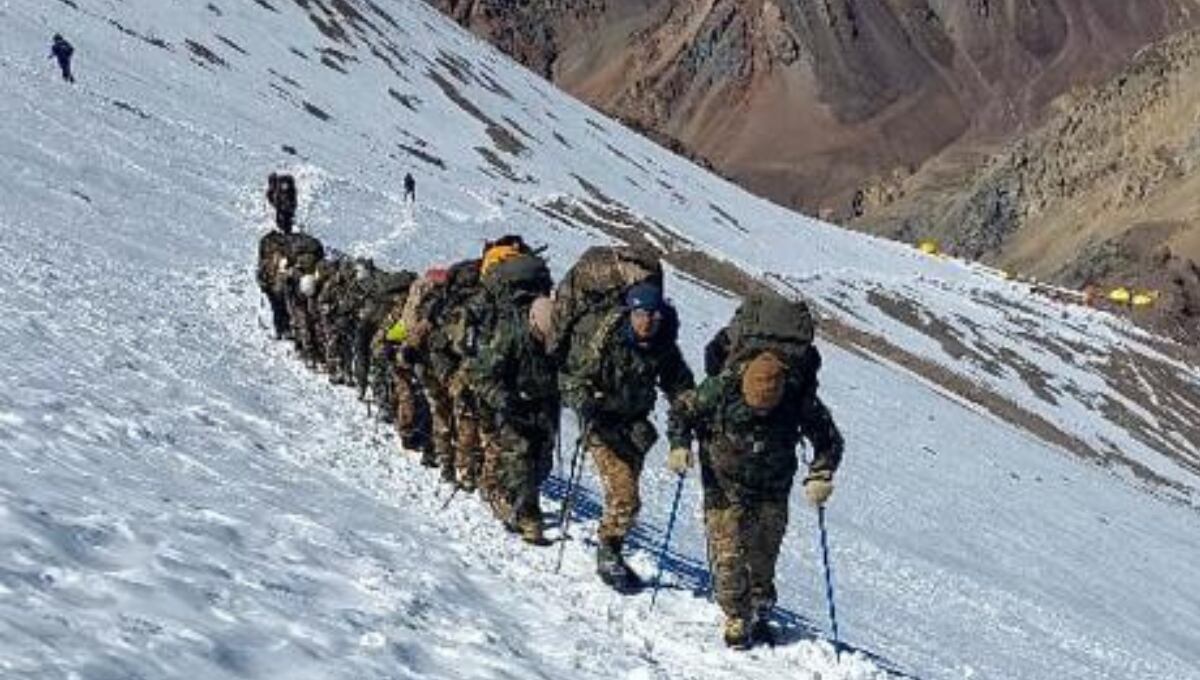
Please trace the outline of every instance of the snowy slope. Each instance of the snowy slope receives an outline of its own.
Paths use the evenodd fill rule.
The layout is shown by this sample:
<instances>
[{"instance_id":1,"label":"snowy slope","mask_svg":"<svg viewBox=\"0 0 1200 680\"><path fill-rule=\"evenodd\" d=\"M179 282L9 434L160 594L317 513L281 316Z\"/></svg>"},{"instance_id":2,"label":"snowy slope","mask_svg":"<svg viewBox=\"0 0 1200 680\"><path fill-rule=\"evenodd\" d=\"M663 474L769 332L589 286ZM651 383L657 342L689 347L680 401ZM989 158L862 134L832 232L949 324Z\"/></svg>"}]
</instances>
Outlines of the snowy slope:
<instances>
[{"instance_id":1,"label":"snowy slope","mask_svg":"<svg viewBox=\"0 0 1200 680\"><path fill-rule=\"evenodd\" d=\"M1176 352L1108 316L1060 308L972 266L936 260L787 213L666 154L521 70L417 2L337 0L90 1L7 0L0 13L0 353L0 677L383 677L874 678L895 671L922 678L1200 678L1200 574L1188 568L1200 551L1195 512L1197 377ZM812 515L797 499L781 566L781 621L789 626L789 645L738 655L719 648L716 607L697 594L704 557L695 480L686 489L670 590L651 614L647 597L621 598L596 587L586 541L569 543L563 574L553 574L553 553L519 546L486 520L473 498L441 510L433 479L370 423L350 394L325 385L264 337L252 274L253 246L268 219L260 194L266 171L291 167L302 179L302 222L331 245L416 270L472 252L485 237L515 230L548 245L560 272L587 243L633 231L671 248L716 253L815 297L830 316L823 389L848 440L847 460L830 514L842 633L857 651L837 656L811 633L826 626ZM672 279L690 359L728 315L734 302L688 276ZM656 540L673 491L657 450L646 475L643 539ZM44 44L59 29L77 45L77 85L56 82ZM408 168L417 173L419 202L413 211L399 201L398 176Z\"/></svg>"}]
</instances>

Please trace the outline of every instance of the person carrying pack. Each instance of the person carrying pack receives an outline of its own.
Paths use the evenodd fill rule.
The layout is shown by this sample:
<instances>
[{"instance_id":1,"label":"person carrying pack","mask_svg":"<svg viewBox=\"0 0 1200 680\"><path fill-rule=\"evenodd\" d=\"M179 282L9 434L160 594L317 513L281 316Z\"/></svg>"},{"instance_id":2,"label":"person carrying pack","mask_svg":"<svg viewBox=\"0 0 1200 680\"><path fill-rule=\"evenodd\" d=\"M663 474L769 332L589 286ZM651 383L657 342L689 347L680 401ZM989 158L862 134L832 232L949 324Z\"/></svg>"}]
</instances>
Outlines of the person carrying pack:
<instances>
[{"instance_id":1,"label":"person carrying pack","mask_svg":"<svg viewBox=\"0 0 1200 680\"><path fill-rule=\"evenodd\" d=\"M640 508L639 480L645 457L659 436L649 419L661 388L670 406L668 435L672 445L685 445L686 430L680 430L675 410L678 397L694 387L693 375L684 360L677 344L678 320L673 307L663 299L661 287L645 281L632 286L624 293L623 305L601 318L590 337L572 339L567 365L559 378L564 399L580 417L583 448L591 454L604 490L604 510L598 532L597 573L603 581L621 593L639 590L643 581L624 563L622 547Z\"/></svg>"},{"instance_id":2,"label":"person carrying pack","mask_svg":"<svg viewBox=\"0 0 1200 680\"><path fill-rule=\"evenodd\" d=\"M317 296L321 341L325 355L325 364L332 384L350 384L352 380L355 329L358 319L358 312L364 303L368 292L366 286L374 272L374 263L368 259L351 260L344 259L329 281L325 282Z\"/></svg>"},{"instance_id":3,"label":"person carrying pack","mask_svg":"<svg viewBox=\"0 0 1200 680\"><path fill-rule=\"evenodd\" d=\"M267 232L259 241L256 280L260 289L267 299L272 312L273 329L276 340L291 336L291 324L287 300L289 239L292 228L291 222L281 223L277 222L276 227Z\"/></svg>"},{"instance_id":4,"label":"person carrying pack","mask_svg":"<svg viewBox=\"0 0 1200 680\"><path fill-rule=\"evenodd\" d=\"M372 341L372 357L389 371L395 409L395 424L403 449L422 452L422 464L431 467L436 466L437 429L439 424L434 422L433 404L417 371L418 354L413 343L415 334L420 326L414 317L421 298L428 294L431 282L425 275L415 280L404 296L396 296L378 327Z\"/></svg>"},{"instance_id":5,"label":"person carrying pack","mask_svg":"<svg viewBox=\"0 0 1200 680\"><path fill-rule=\"evenodd\" d=\"M645 246L595 246L588 248L568 271L558 285L554 296L554 337L551 343L551 350L562 364L566 365L573 348L586 344L586 339L591 337L605 316L622 306L625 294L633 285L647 283L663 288L663 269L656 252ZM576 338L584 339L582 343L575 343Z\"/></svg>"},{"instance_id":6,"label":"person carrying pack","mask_svg":"<svg viewBox=\"0 0 1200 680\"><path fill-rule=\"evenodd\" d=\"M437 381L449 401L452 441L448 457L440 459L442 480L470 492L476 488L480 462L478 417L468 386L464 383L460 370L462 364L466 330L466 305L479 288L481 259L470 259L456 263L449 268L446 285L439 288L438 300L434 301L428 338L428 364L432 378Z\"/></svg>"},{"instance_id":7,"label":"person carrying pack","mask_svg":"<svg viewBox=\"0 0 1200 680\"><path fill-rule=\"evenodd\" d=\"M302 360L311 364L318 360L317 352L318 344L315 309L313 297L318 291L318 281L317 266L325 257L324 245L315 237L305 233L293 232L288 234L287 249L287 283L285 287L285 299L294 342Z\"/></svg>"},{"instance_id":8,"label":"person carrying pack","mask_svg":"<svg viewBox=\"0 0 1200 680\"><path fill-rule=\"evenodd\" d=\"M493 306L489 327L479 335L479 346L469 351L463 367L466 380L472 384L481 420L481 443L484 455L480 483L482 494L498 519L530 544L545 545L538 491L552 469L552 453L557 437L560 407L557 366L547 349L551 334L552 304L548 296L553 284L545 260L534 254L519 254L495 266L484 277L484 287Z\"/></svg>"},{"instance_id":9,"label":"person carrying pack","mask_svg":"<svg viewBox=\"0 0 1200 680\"><path fill-rule=\"evenodd\" d=\"M266 196L268 203L275 211L275 219L277 227L282 231L292 232L297 206L297 191L294 176L287 174L271 173L268 178L268 185Z\"/></svg>"},{"instance_id":10,"label":"person carrying pack","mask_svg":"<svg viewBox=\"0 0 1200 680\"><path fill-rule=\"evenodd\" d=\"M405 298L409 289L417 277L415 273L409 271L389 272L376 269L366 285L367 294L359 310L354 341L354 359L355 383L359 390L360 397L365 397L368 389L378 409L378 418L389 424L395 423L397 389L392 382L391 370L384 357L373 352L372 343L388 311Z\"/></svg>"},{"instance_id":11,"label":"person carrying pack","mask_svg":"<svg viewBox=\"0 0 1200 680\"><path fill-rule=\"evenodd\" d=\"M820 355L813 342L815 322L806 304L769 291L750 295L738 309L730 324L710 343L711 357L706 368L714 371L700 386L678 399L679 419L698 440L706 528L718 602L725 614L724 641L732 648L746 648L757 642L773 641L768 619L776 600L775 569L788 518L788 500L799 461L796 448L804 437L816 451L804 481L805 493L812 505L824 505L832 491L832 478L842 458L844 443L828 409L817 396ZM689 446L674 446L668 457L668 468L682 476L695 464Z\"/></svg>"},{"instance_id":12,"label":"person carrying pack","mask_svg":"<svg viewBox=\"0 0 1200 680\"><path fill-rule=\"evenodd\" d=\"M436 467L444 460L452 460L454 439L452 411L453 404L445 385L436 377L429 360L429 339L439 311L438 307L444 288L448 282L448 269L434 266L426 271L410 288L398 319L390 318L381 327L382 332L386 326L384 341L392 344L392 361L402 366L412 378L427 407L429 422L428 442L423 451L422 464L431 467Z\"/></svg>"}]
</instances>

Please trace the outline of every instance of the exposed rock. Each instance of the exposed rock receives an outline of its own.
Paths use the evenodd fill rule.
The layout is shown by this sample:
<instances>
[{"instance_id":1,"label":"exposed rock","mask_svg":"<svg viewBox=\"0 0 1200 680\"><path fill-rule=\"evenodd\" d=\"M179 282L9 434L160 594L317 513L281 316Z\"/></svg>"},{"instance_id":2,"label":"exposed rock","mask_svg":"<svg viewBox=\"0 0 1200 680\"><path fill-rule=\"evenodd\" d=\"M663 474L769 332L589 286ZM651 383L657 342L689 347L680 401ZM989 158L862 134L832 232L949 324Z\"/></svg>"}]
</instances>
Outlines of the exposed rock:
<instances>
[{"instance_id":1,"label":"exposed rock","mask_svg":"<svg viewBox=\"0 0 1200 680\"><path fill-rule=\"evenodd\" d=\"M1069 285L1126 286L1160 292L1153 309L1139 310L1134 318L1182 340L1200 341L1196 317L1200 292L1194 264L1200 257L1200 143L1194 122L1200 106L1200 30L1176 35L1140 52L1130 64L1104 84L1069 92L1053 104L1053 114L1042 124L998 152L956 166L932 164L913 176L878 182L861 192L859 225L882 234L907 239L938 237L945 251L990 262Z\"/></svg>"},{"instance_id":2,"label":"exposed rock","mask_svg":"<svg viewBox=\"0 0 1200 680\"><path fill-rule=\"evenodd\" d=\"M428 0L523 63L613 116L678 141L728 176L775 201L838 217L848 214L855 192L872 178L918 167L961 144L1000 139L1038 120L1046 104L1074 83L1099 81L1120 67L1135 50L1173 31L1200 22L1200 0L766 0L583 0L569 3L558 0Z\"/></svg>"}]
</instances>

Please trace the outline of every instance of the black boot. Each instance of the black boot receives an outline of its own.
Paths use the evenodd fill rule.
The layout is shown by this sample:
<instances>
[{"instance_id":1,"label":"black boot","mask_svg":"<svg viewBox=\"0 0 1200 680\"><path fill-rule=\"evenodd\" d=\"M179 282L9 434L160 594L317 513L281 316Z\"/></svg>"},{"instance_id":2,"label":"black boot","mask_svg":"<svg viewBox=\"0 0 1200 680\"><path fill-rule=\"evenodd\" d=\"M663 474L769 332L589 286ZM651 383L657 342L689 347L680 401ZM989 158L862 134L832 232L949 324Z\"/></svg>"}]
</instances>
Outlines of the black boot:
<instances>
[{"instance_id":1,"label":"black boot","mask_svg":"<svg viewBox=\"0 0 1200 680\"><path fill-rule=\"evenodd\" d=\"M626 564L621 553L622 541L602 541L597 552L597 573L601 580L619 593L626 594L637 592L644 587L644 583Z\"/></svg>"},{"instance_id":2,"label":"black boot","mask_svg":"<svg viewBox=\"0 0 1200 680\"><path fill-rule=\"evenodd\" d=\"M752 625L750 632L750 640L752 644L765 644L772 647L776 646L776 634L769 622L769 612L757 614Z\"/></svg>"}]
</instances>

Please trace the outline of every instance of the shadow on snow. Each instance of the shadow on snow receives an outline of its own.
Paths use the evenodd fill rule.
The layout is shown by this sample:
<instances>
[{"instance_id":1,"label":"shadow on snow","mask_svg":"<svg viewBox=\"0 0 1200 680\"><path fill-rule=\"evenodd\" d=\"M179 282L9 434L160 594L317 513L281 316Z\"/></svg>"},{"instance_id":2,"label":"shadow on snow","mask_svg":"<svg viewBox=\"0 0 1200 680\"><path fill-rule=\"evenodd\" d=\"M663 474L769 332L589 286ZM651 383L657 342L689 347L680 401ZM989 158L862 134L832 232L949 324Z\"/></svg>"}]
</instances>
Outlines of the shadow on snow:
<instances>
[{"instance_id":1,"label":"shadow on snow","mask_svg":"<svg viewBox=\"0 0 1200 680\"><path fill-rule=\"evenodd\" d=\"M777 606L772 609L772 621L779 627L778 646L809 640L823 640L834 645L838 651L860 654L887 672L905 678L917 678L901 669L892 661L876 653L843 641L835 644L815 622L794 611ZM713 600L712 574L706 560L693 557L668 549L662 560L663 575L670 575L670 583L664 583L661 588L684 591L690 590L694 596ZM627 538L626 543L631 548L647 551L656 558L662 547L665 528L639 520ZM602 499L595 492L581 486L575 492L571 513L572 522L580 520L598 520L603 512ZM554 474L542 486L542 496L562 504L568 492L568 481ZM556 522L560 516L559 512L549 513Z\"/></svg>"}]
</instances>

